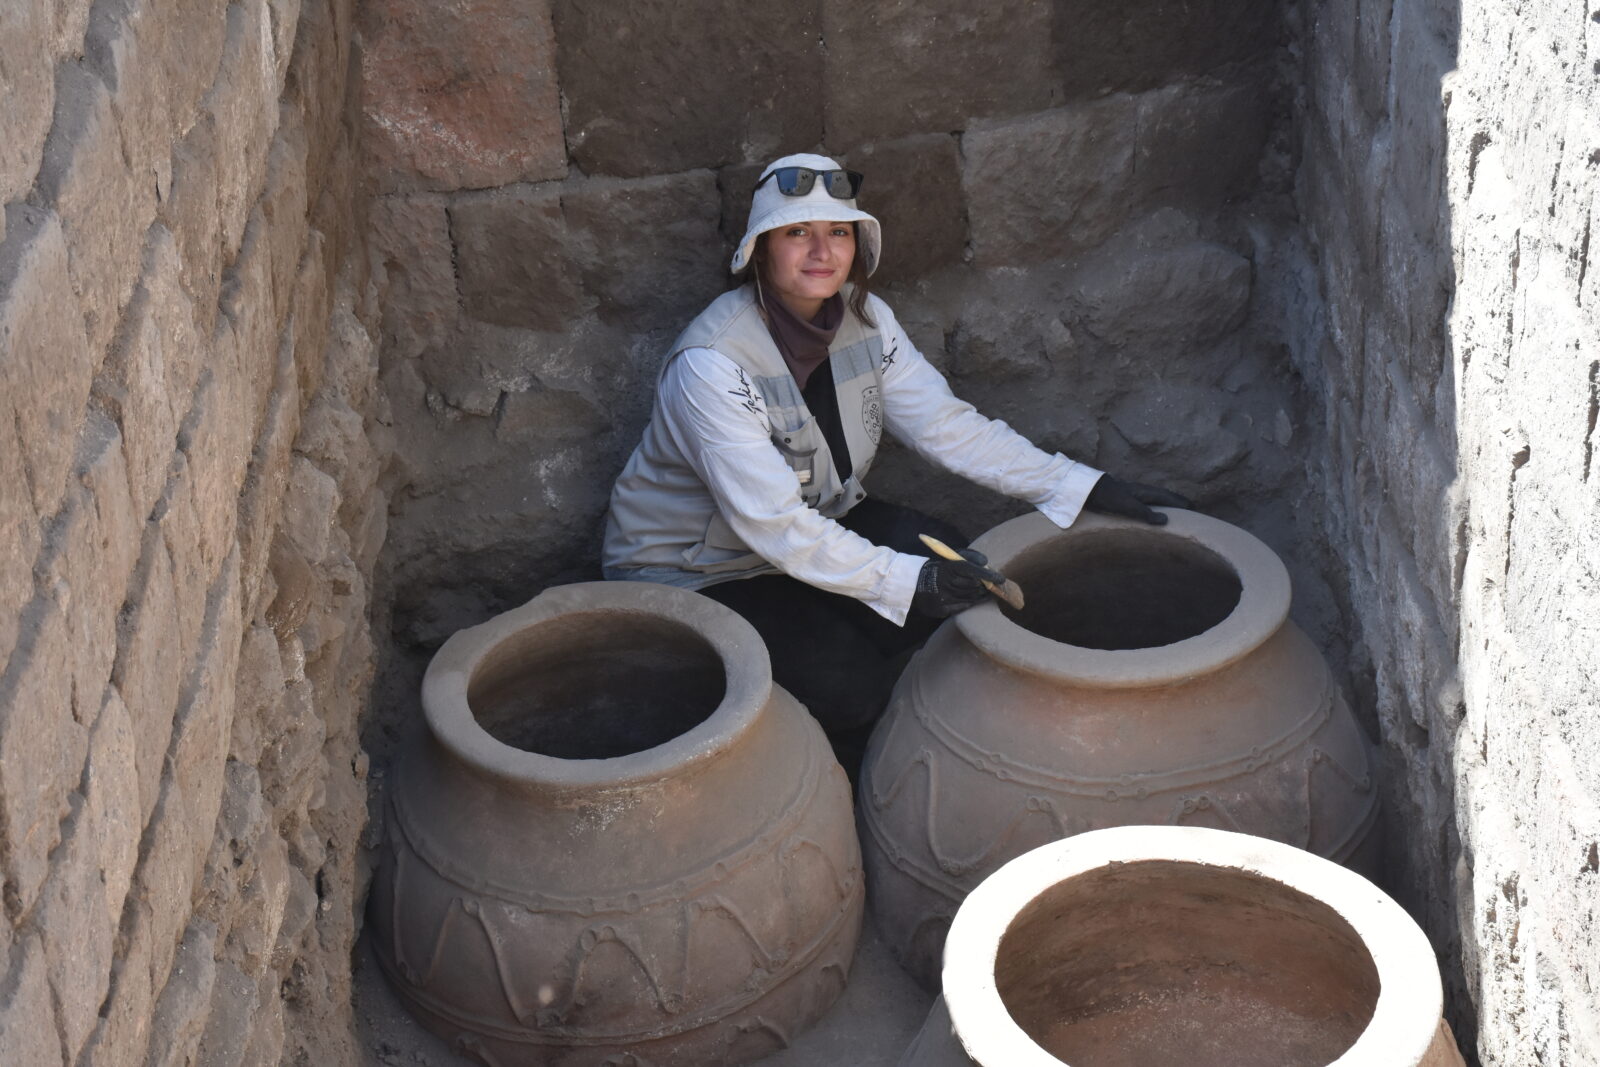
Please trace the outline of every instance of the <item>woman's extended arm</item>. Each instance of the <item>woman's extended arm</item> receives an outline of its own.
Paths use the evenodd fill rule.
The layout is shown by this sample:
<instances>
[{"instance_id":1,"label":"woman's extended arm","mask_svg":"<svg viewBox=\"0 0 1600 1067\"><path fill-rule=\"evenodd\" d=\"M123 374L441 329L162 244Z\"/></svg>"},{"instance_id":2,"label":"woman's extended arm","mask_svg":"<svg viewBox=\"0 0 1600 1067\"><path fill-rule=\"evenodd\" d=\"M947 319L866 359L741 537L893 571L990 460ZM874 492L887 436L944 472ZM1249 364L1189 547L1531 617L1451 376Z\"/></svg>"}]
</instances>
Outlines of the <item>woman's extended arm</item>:
<instances>
[{"instance_id":1,"label":"woman's extended arm","mask_svg":"<svg viewBox=\"0 0 1600 1067\"><path fill-rule=\"evenodd\" d=\"M898 440L938 465L1003 494L1030 502L1059 526L1066 527L1074 521L1102 472L1060 455L1042 451L1002 421L988 418L952 393L943 376L919 353L885 304L874 299L872 307L883 333L885 426Z\"/></svg>"},{"instance_id":2,"label":"woman's extended arm","mask_svg":"<svg viewBox=\"0 0 1600 1067\"><path fill-rule=\"evenodd\" d=\"M789 575L827 591L855 597L895 623L904 622L924 559L875 545L804 504L795 474L773 445L764 406L735 363L715 351L701 348L684 351L669 367L661 380L659 413L680 452L708 488L723 518L748 547Z\"/></svg>"}]
</instances>

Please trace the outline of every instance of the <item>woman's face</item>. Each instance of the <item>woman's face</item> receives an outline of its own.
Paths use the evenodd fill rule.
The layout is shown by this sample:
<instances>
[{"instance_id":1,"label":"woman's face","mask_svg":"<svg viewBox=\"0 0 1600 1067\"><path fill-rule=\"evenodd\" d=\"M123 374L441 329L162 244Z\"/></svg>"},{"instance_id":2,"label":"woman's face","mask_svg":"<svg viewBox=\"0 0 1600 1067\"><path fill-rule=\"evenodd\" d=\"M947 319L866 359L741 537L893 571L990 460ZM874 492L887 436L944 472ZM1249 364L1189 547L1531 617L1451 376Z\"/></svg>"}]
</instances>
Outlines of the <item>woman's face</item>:
<instances>
[{"instance_id":1,"label":"woman's face","mask_svg":"<svg viewBox=\"0 0 1600 1067\"><path fill-rule=\"evenodd\" d=\"M807 320L815 316L824 301L838 292L848 277L855 255L856 243L854 222L809 221L767 232L766 237L766 269L763 280L796 315Z\"/></svg>"}]
</instances>

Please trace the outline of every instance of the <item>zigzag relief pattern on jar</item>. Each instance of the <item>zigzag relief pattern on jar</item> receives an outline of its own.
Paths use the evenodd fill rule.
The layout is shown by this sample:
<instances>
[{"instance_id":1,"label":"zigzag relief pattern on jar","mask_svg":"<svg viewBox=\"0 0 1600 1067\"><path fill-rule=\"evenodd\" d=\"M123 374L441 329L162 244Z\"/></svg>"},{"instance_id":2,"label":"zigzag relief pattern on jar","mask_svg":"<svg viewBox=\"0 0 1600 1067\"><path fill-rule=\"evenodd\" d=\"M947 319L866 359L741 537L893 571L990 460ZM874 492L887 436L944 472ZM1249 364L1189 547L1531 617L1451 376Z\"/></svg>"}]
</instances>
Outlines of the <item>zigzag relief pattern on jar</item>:
<instances>
[{"instance_id":1,"label":"zigzag relief pattern on jar","mask_svg":"<svg viewBox=\"0 0 1600 1067\"><path fill-rule=\"evenodd\" d=\"M962 899L988 874L1013 857L1053 840L1109 826L1143 824L1206 826L1268 836L1366 871L1375 870L1381 849L1378 797L1368 745L1318 651L1288 618L1289 582L1281 560L1247 532L1197 513L1173 511L1165 528L1086 514L1067 531L1034 514L1002 524L975 544L1028 594L1022 612L989 603L944 625L910 664L867 751L858 810L873 913L901 962L927 985L934 981L946 927Z\"/></svg>"}]
</instances>

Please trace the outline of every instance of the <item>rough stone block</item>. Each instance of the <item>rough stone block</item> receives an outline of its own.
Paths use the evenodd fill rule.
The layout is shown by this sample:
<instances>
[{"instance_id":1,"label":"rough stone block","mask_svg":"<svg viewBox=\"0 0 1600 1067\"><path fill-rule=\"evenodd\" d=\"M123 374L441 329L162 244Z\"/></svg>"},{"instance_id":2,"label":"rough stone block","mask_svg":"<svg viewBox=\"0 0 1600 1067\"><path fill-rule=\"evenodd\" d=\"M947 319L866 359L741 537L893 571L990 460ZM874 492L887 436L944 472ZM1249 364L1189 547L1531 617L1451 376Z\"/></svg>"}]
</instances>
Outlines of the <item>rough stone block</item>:
<instances>
[{"instance_id":1,"label":"rough stone block","mask_svg":"<svg viewBox=\"0 0 1600 1067\"><path fill-rule=\"evenodd\" d=\"M340 498L337 482L304 456L295 456L291 466L288 487L283 507L283 531L304 558L313 563L323 560L330 553L330 537Z\"/></svg>"},{"instance_id":2,"label":"rough stone block","mask_svg":"<svg viewBox=\"0 0 1600 1067\"><path fill-rule=\"evenodd\" d=\"M820 94L824 81L822 20L816 3L754 5L728 0L652 0L620 6L557 0L555 11L561 84L567 115L566 141L575 162L585 173L632 177L767 158L821 143L824 135Z\"/></svg>"},{"instance_id":3,"label":"rough stone block","mask_svg":"<svg viewBox=\"0 0 1600 1067\"><path fill-rule=\"evenodd\" d=\"M374 199L369 208L372 253L387 287L383 308L384 345L388 358L413 358L429 347L443 344L460 311L446 202L439 196L390 196Z\"/></svg>"},{"instance_id":4,"label":"rough stone block","mask_svg":"<svg viewBox=\"0 0 1600 1067\"><path fill-rule=\"evenodd\" d=\"M299 436L295 443L296 451L310 459L334 480L343 495L344 487L361 488L371 485L376 481L380 463L373 446L366 436L363 418L340 399L324 397L308 408ZM341 501L341 518L345 511L345 501Z\"/></svg>"},{"instance_id":5,"label":"rough stone block","mask_svg":"<svg viewBox=\"0 0 1600 1067\"><path fill-rule=\"evenodd\" d=\"M1274 47L1283 31L1281 12L1286 5L1277 0L1140 0L1110 5L1091 0L1059 0L1053 7L1049 36L1054 48L1053 59L1067 98L1099 96L1111 91L1144 91L1188 75L1202 74L1262 54Z\"/></svg>"},{"instance_id":6,"label":"rough stone block","mask_svg":"<svg viewBox=\"0 0 1600 1067\"><path fill-rule=\"evenodd\" d=\"M74 710L72 649L62 608L53 600L41 596L24 611L22 635L0 678L0 811L4 816L4 870L9 896L15 895L24 911L32 905L49 872L49 854L60 840L60 822L67 813L67 798L81 778L87 746L87 731L77 720Z\"/></svg>"},{"instance_id":7,"label":"rough stone block","mask_svg":"<svg viewBox=\"0 0 1600 1067\"><path fill-rule=\"evenodd\" d=\"M377 389L377 346L362 321L353 311L347 294L341 294L330 318L328 341L325 354L325 380L323 388L329 396L339 398L356 411L371 412L382 402Z\"/></svg>"},{"instance_id":8,"label":"rough stone block","mask_svg":"<svg viewBox=\"0 0 1600 1067\"><path fill-rule=\"evenodd\" d=\"M151 988L150 962L152 949L150 924L146 911L135 903L125 917L125 924L119 935L117 958L113 965L111 990L101 1019L78 1060L79 1067L144 1067L155 991Z\"/></svg>"},{"instance_id":9,"label":"rough stone block","mask_svg":"<svg viewBox=\"0 0 1600 1067\"><path fill-rule=\"evenodd\" d=\"M318 910L319 900L315 887L307 877L296 868L289 867L288 887L274 955L280 958L287 958L298 954L303 936L313 928L312 924Z\"/></svg>"},{"instance_id":10,"label":"rough stone block","mask_svg":"<svg viewBox=\"0 0 1600 1067\"><path fill-rule=\"evenodd\" d=\"M872 279L874 285L912 278L961 261L967 245L966 207L961 184L961 163L957 138L939 133L868 145L849 153L845 165L866 175L860 204L882 221L886 239L882 262Z\"/></svg>"},{"instance_id":11,"label":"rough stone block","mask_svg":"<svg viewBox=\"0 0 1600 1067\"><path fill-rule=\"evenodd\" d=\"M18 0L7 5L5 28L0 34L0 98L7 102L0 110L0 207L22 198L32 186L41 160L44 144L51 125L54 99L54 35L53 4L48 0ZM6 224L0 221L0 239L4 238Z\"/></svg>"},{"instance_id":12,"label":"rough stone block","mask_svg":"<svg viewBox=\"0 0 1600 1067\"><path fill-rule=\"evenodd\" d=\"M190 923L176 956L170 977L157 1002L151 1023L147 1067L187 1067L195 1062L216 978L216 949L217 929L215 924L203 919L196 919Z\"/></svg>"},{"instance_id":13,"label":"rough stone block","mask_svg":"<svg viewBox=\"0 0 1600 1067\"><path fill-rule=\"evenodd\" d=\"M308 234L307 246L297 271L292 319L289 325L289 345L293 355L299 387L298 403L302 411L320 387L324 369L332 298L329 280L329 267L337 271L341 265L330 261L328 242L320 231L313 230Z\"/></svg>"},{"instance_id":14,"label":"rough stone block","mask_svg":"<svg viewBox=\"0 0 1600 1067\"><path fill-rule=\"evenodd\" d=\"M124 154L123 131L110 89L85 66L71 62L60 64L56 83L57 117L48 140L38 178L38 197L58 214L67 246L73 287L81 303L89 352L97 363L111 339L138 274L143 236L155 213L156 174L134 172L133 161ZM156 136L154 129L142 131L145 136Z\"/></svg>"},{"instance_id":15,"label":"rough stone block","mask_svg":"<svg viewBox=\"0 0 1600 1067\"><path fill-rule=\"evenodd\" d=\"M326 734L326 722L316 713L314 687L304 679L290 684L286 689L275 731L262 754L259 767L264 795L274 808L284 810L304 804L319 783L326 768L320 757Z\"/></svg>"},{"instance_id":16,"label":"rough stone block","mask_svg":"<svg viewBox=\"0 0 1600 1067\"><path fill-rule=\"evenodd\" d=\"M1177 355L1214 342L1241 325L1250 304L1252 267L1249 261L1228 248L1205 242L1193 242L1173 248L1152 248L1121 242L1107 248L1083 265L1085 278L1074 292L1075 301L1081 309L1083 325L1098 338L1118 347Z\"/></svg>"},{"instance_id":17,"label":"rough stone block","mask_svg":"<svg viewBox=\"0 0 1600 1067\"><path fill-rule=\"evenodd\" d=\"M455 243L463 307L468 316L492 324L552 331L565 328L586 310L562 211L562 189L555 186L518 186L481 193L467 193L453 200L450 210L451 235Z\"/></svg>"},{"instance_id":18,"label":"rough stone block","mask_svg":"<svg viewBox=\"0 0 1600 1067\"><path fill-rule=\"evenodd\" d=\"M112 110L118 126L125 163L136 184L154 187L158 200L170 185L170 149L174 131L183 129L170 112L173 82L193 84L197 77L209 80L209 71L188 65L203 56L182 54L182 45L172 39L189 37L198 44L205 37L203 21L197 19L192 27L170 21L170 14L158 0L103 0L91 6L82 47L85 64L96 72L112 92ZM154 211L154 203L140 204L142 211ZM141 215L141 232L149 217Z\"/></svg>"},{"instance_id":19,"label":"rough stone block","mask_svg":"<svg viewBox=\"0 0 1600 1067\"><path fill-rule=\"evenodd\" d=\"M1445 175L1448 146L1445 113L1442 98L1442 78L1457 65L1453 52L1436 39L1413 5L1405 5L1394 14L1397 53L1407 58L1394 73L1393 157L1389 165L1390 179L1409 221L1417 232L1433 232L1448 225L1445 190Z\"/></svg>"},{"instance_id":20,"label":"rough stone block","mask_svg":"<svg viewBox=\"0 0 1600 1067\"><path fill-rule=\"evenodd\" d=\"M96 849L101 829L89 824L80 797L72 797L74 811L67 824L62 843L53 854L51 876L43 888L36 911L45 949L48 971L67 1052L74 1059L97 1024L99 1009L108 987L117 919L107 910L100 858Z\"/></svg>"},{"instance_id":21,"label":"rough stone block","mask_svg":"<svg viewBox=\"0 0 1600 1067\"><path fill-rule=\"evenodd\" d=\"M153 994L167 984L180 939L191 917L194 886L192 856L195 847L191 841L186 798L178 777L168 777L162 784L161 794L146 830L144 852L135 873L129 899L138 914L134 921L148 928L148 948L140 957L129 956L127 964L145 968L144 981ZM144 1021L147 1025L150 1011L146 1001Z\"/></svg>"},{"instance_id":22,"label":"rough stone block","mask_svg":"<svg viewBox=\"0 0 1600 1067\"><path fill-rule=\"evenodd\" d=\"M1154 382L1115 403L1108 414L1109 423L1141 456L1162 457L1173 478L1189 484L1204 484L1238 465L1249 452L1249 443L1227 429L1222 418L1228 402L1220 391L1196 386Z\"/></svg>"},{"instance_id":23,"label":"rough stone block","mask_svg":"<svg viewBox=\"0 0 1600 1067\"><path fill-rule=\"evenodd\" d=\"M202 111L211 118L216 141L217 198L224 261L231 261L238 253L248 218L265 175L266 159L279 118L274 69L270 53L271 34L266 0L245 0L228 5L225 47L216 80L202 102Z\"/></svg>"},{"instance_id":24,"label":"rough stone block","mask_svg":"<svg viewBox=\"0 0 1600 1067\"><path fill-rule=\"evenodd\" d=\"M14 204L7 209L7 237L0 247L0 340L5 346L5 358L0 361L0 416L15 426L22 452L21 472L37 516L47 517L56 512L73 456L74 444L99 358L85 340L83 319L69 277L69 255L60 220L49 212Z\"/></svg>"},{"instance_id":25,"label":"rough stone block","mask_svg":"<svg viewBox=\"0 0 1600 1067\"><path fill-rule=\"evenodd\" d=\"M195 475L186 456L180 452L175 459L172 477L162 501L157 507L153 524L160 534L170 561L176 629L175 635L186 670L189 657L198 649L208 594L215 572L211 570L202 540L202 521L196 503Z\"/></svg>"},{"instance_id":26,"label":"rough stone block","mask_svg":"<svg viewBox=\"0 0 1600 1067\"><path fill-rule=\"evenodd\" d=\"M275 74L275 96L283 96L288 69L293 55L302 5L302 0L268 0L269 21L272 38L272 52Z\"/></svg>"},{"instance_id":27,"label":"rough stone block","mask_svg":"<svg viewBox=\"0 0 1600 1067\"><path fill-rule=\"evenodd\" d=\"M252 451L250 462L238 500L237 534L241 561L241 584L248 614L253 616L272 541L272 534L278 523L287 486L292 444L300 429L300 408L294 361L287 345L281 349L276 385L269 401L266 420Z\"/></svg>"},{"instance_id":28,"label":"rough stone block","mask_svg":"<svg viewBox=\"0 0 1600 1067\"><path fill-rule=\"evenodd\" d=\"M84 777L84 809L86 825L91 828L91 851L99 857L106 914L115 920L121 915L137 859L143 821L139 800L136 737L131 716L117 689L108 686L98 719L90 736L88 759Z\"/></svg>"},{"instance_id":29,"label":"rough stone block","mask_svg":"<svg viewBox=\"0 0 1600 1067\"><path fill-rule=\"evenodd\" d=\"M143 126L139 132L146 143L133 146L133 152L164 155L174 133L181 135L191 125L199 102L215 77L224 41L226 5L210 0L168 0L159 4L145 0L104 0L94 8L83 46L90 61L120 96L128 92L129 105L121 110L133 112L135 100L143 115L128 117Z\"/></svg>"},{"instance_id":30,"label":"rough stone block","mask_svg":"<svg viewBox=\"0 0 1600 1067\"><path fill-rule=\"evenodd\" d=\"M162 769L185 668L171 572L171 560L157 527L147 527L142 546L140 563L119 620L119 651L111 678L128 709L133 725L140 800L140 825L148 820L159 796Z\"/></svg>"},{"instance_id":31,"label":"rough stone block","mask_svg":"<svg viewBox=\"0 0 1600 1067\"><path fill-rule=\"evenodd\" d=\"M208 1017L199 1046L199 1062L211 1067L240 1067L252 1029L252 1019L259 1006L257 982L228 960L218 963Z\"/></svg>"},{"instance_id":32,"label":"rough stone block","mask_svg":"<svg viewBox=\"0 0 1600 1067\"><path fill-rule=\"evenodd\" d=\"M170 752L171 773L184 783L184 803L192 850L193 880L198 885L213 835L222 798L228 738L234 707L233 675L238 663L242 625L240 614L237 555L230 557L209 596L203 643L187 681L176 718Z\"/></svg>"},{"instance_id":33,"label":"rough stone block","mask_svg":"<svg viewBox=\"0 0 1600 1067\"><path fill-rule=\"evenodd\" d=\"M235 411L235 425L248 444L258 432L274 382L284 336L271 293L271 263L265 242L257 239L262 232L258 227L250 232L237 260L225 275L220 308L225 319L214 335L216 355L213 365L221 403Z\"/></svg>"},{"instance_id":34,"label":"rough stone block","mask_svg":"<svg viewBox=\"0 0 1600 1067\"><path fill-rule=\"evenodd\" d=\"M712 172L700 171L635 180L595 179L570 185L563 191L562 204L574 250L581 255L583 287L597 298L601 320L637 327L676 325L679 318L696 312L725 287L726 273L718 233L720 198Z\"/></svg>"},{"instance_id":35,"label":"rough stone block","mask_svg":"<svg viewBox=\"0 0 1600 1067\"><path fill-rule=\"evenodd\" d=\"M1131 192L1143 205L1172 204L1187 206L1197 214L1214 211L1230 200L1244 197L1255 187L1260 160L1271 123L1271 96L1263 86L1253 81L1242 84L1212 85L1198 82L1172 85L1141 95L1134 166L1136 179Z\"/></svg>"},{"instance_id":36,"label":"rough stone block","mask_svg":"<svg viewBox=\"0 0 1600 1067\"><path fill-rule=\"evenodd\" d=\"M898 0L869 4L837 0L822 0L823 35L826 42L826 70L823 79L828 144L849 149L865 141L894 138L917 133L966 129L973 118L1006 116L1039 110L1056 101L1060 90L1053 66L1052 5L1035 3L976 6L957 0Z\"/></svg>"},{"instance_id":37,"label":"rough stone block","mask_svg":"<svg viewBox=\"0 0 1600 1067\"><path fill-rule=\"evenodd\" d=\"M528 390L505 393L495 417L495 434L498 439L510 443L591 439L611 427L611 420L607 413L580 392L536 384Z\"/></svg>"},{"instance_id":38,"label":"rough stone block","mask_svg":"<svg viewBox=\"0 0 1600 1067\"><path fill-rule=\"evenodd\" d=\"M252 1031L242 1057L240 1067L275 1067L285 1059L287 1038L284 999L281 993L281 980L272 972L260 975L257 981L258 1008L251 1020ZM338 1000L336 995L329 1000Z\"/></svg>"},{"instance_id":39,"label":"rough stone block","mask_svg":"<svg viewBox=\"0 0 1600 1067\"><path fill-rule=\"evenodd\" d=\"M178 428L191 403L196 377L205 357L204 345L194 326L193 305L178 283L181 268L173 235L159 224L151 228L144 259L144 274L129 303L122 331L95 386L95 393L120 426L134 513L142 519L151 513L167 481Z\"/></svg>"},{"instance_id":40,"label":"rough stone block","mask_svg":"<svg viewBox=\"0 0 1600 1067\"><path fill-rule=\"evenodd\" d=\"M302 119L291 109L285 109L268 157L266 179L261 198L252 215L251 226L261 225L269 264L270 288L275 314L274 322L279 325L292 310L297 276L308 232L307 219L309 207L305 179L305 132Z\"/></svg>"},{"instance_id":41,"label":"rough stone block","mask_svg":"<svg viewBox=\"0 0 1600 1067\"><path fill-rule=\"evenodd\" d=\"M53 590L66 619L80 717L90 726L99 710L98 697L109 678L117 646L116 621L136 560L143 524L135 518L129 498L120 437L114 424L105 415L91 411L80 438L76 480L50 530L50 545L39 572L44 587Z\"/></svg>"},{"instance_id":42,"label":"rough stone block","mask_svg":"<svg viewBox=\"0 0 1600 1067\"><path fill-rule=\"evenodd\" d=\"M259 975L267 971L277 945L290 890L291 868L289 864L286 844L275 834L262 839L261 846L253 854L255 869L236 902L230 932L230 947L247 973Z\"/></svg>"},{"instance_id":43,"label":"rough stone block","mask_svg":"<svg viewBox=\"0 0 1600 1067\"><path fill-rule=\"evenodd\" d=\"M182 557L194 556L208 585L234 543L239 490L245 479L253 445L251 427L245 425L216 379L210 380L197 393L194 406L179 433L178 443L187 461L185 465L191 488L189 502L193 510L193 526L183 532L184 545L173 544L176 527L168 527L169 548L176 566Z\"/></svg>"},{"instance_id":44,"label":"rough stone block","mask_svg":"<svg viewBox=\"0 0 1600 1067\"><path fill-rule=\"evenodd\" d=\"M378 0L363 7L362 89L365 144L372 157L373 172L382 190L478 188L563 177L567 170L556 69L556 47L547 0L470 0L445 6L420 0Z\"/></svg>"},{"instance_id":45,"label":"rough stone block","mask_svg":"<svg viewBox=\"0 0 1600 1067\"><path fill-rule=\"evenodd\" d=\"M1136 96L1116 95L1092 103L1062 108L1010 121L978 124L968 128L962 139L963 179L976 261L983 266L1064 258L1105 241L1129 214L1140 105Z\"/></svg>"},{"instance_id":46,"label":"rough stone block","mask_svg":"<svg viewBox=\"0 0 1600 1067\"><path fill-rule=\"evenodd\" d=\"M1008 122L973 126L963 137L964 183L977 262L986 266L1068 258L1105 241L1131 218L1163 206L1182 206L1198 215L1209 214L1252 189L1270 121L1266 100L1255 85L1214 87L1183 83L1137 95L1117 95Z\"/></svg>"},{"instance_id":47,"label":"rough stone block","mask_svg":"<svg viewBox=\"0 0 1600 1067\"><path fill-rule=\"evenodd\" d=\"M276 636L268 626L252 625L241 641L240 660L235 683L235 709L233 729L230 733L229 757L240 765L253 767L259 758L261 732L283 695L285 679Z\"/></svg>"},{"instance_id":48,"label":"rough stone block","mask_svg":"<svg viewBox=\"0 0 1600 1067\"><path fill-rule=\"evenodd\" d=\"M195 302L197 328L201 336L209 336L215 319L215 295L221 284L223 247L220 238L221 221L218 188L217 136L214 117L203 114L172 148L172 180L168 194L160 206L159 218L173 235L184 288Z\"/></svg>"},{"instance_id":49,"label":"rough stone block","mask_svg":"<svg viewBox=\"0 0 1600 1067\"><path fill-rule=\"evenodd\" d=\"M5 663L18 640L23 609L35 596L34 563L41 547L40 524L31 502L23 446L18 438L14 424L0 425L0 541L9 547L0 554L0 666Z\"/></svg>"},{"instance_id":50,"label":"rough stone block","mask_svg":"<svg viewBox=\"0 0 1600 1067\"><path fill-rule=\"evenodd\" d=\"M58 1066L63 1063L60 1038L54 1024L45 952L37 933L27 933L11 945L9 974L0 975L0 1062L21 1065Z\"/></svg>"},{"instance_id":51,"label":"rough stone block","mask_svg":"<svg viewBox=\"0 0 1600 1067\"><path fill-rule=\"evenodd\" d=\"M323 189L336 148L345 131L350 42L354 36L352 3L314 0L301 6L284 99L300 112L307 131L308 153L306 164L308 189Z\"/></svg>"},{"instance_id":52,"label":"rough stone block","mask_svg":"<svg viewBox=\"0 0 1600 1067\"><path fill-rule=\"evenodd\" d=\"M1389 82L1393 44L1390 31L1395 0L1359 0L1358 13L1354 26L1355 36L1352 63L1352 80L1358 98L1368 116L1379 117L1387 112Z\"/></svg>"}]
</instances>

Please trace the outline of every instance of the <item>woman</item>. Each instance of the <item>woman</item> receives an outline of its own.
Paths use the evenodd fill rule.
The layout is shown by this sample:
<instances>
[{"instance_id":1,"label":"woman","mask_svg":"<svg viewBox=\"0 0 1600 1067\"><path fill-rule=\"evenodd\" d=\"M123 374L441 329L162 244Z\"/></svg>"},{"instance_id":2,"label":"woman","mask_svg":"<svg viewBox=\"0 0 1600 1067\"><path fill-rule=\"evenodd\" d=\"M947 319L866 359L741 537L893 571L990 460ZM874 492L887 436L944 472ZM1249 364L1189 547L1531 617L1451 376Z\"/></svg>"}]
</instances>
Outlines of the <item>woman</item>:
<instances>
[{"instance_id":1,"label":"woman","mask_svg":"<svg viewBox=\"0 0 1600 1067\"><path fill-rule=\"evenodd\" d=\"M916 350L884 301L869 295L867 281L881 256L881 224L855 205L862 177L821 155L801 154L780 158L765 169L754 190L748 225L731 265L746 283L715 300L675 341L662 368L651 422L614 488L603 550L606 578L656 581L694 589L737 610L760 631L772 655L774 679L805 703L839 745L851 749L883 709L903 652L921 642L943 618L984 600L985 561L975 552L965 561L932 560L916 535L925 532L960 547L966 543L952 527L916 512L868 499L862 486L884 429L926 458L989 488L1030 502L1063 528L1086 506L1164 524L1166 517L1146 505L1188 506L1177 494L1110 478L1070 459L1040 451L1001 422L989 420L952 394L943 378Z\"/></svg>"}]
</instances>

